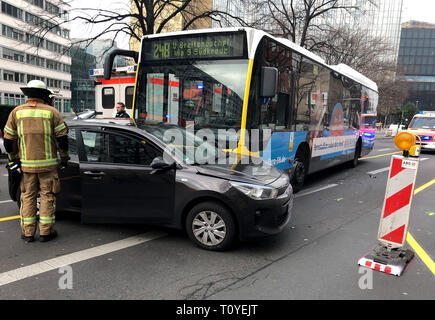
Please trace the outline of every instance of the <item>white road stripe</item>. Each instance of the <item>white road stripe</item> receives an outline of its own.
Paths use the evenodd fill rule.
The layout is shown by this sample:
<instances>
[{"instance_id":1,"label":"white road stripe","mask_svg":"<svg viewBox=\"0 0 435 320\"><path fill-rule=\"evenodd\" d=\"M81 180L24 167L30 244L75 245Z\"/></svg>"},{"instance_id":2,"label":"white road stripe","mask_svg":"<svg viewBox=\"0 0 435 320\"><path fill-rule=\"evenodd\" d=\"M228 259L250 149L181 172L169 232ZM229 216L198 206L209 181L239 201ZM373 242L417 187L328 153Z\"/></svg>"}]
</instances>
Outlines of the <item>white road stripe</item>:
<instances>
[{"instance_id":1,"label":"white road stripe","mask_svg":"<svg viewBox=\"0 0 435 320\"><path fill-rule=\"evenodd\" d=\"M116 251L124 249L166 236L166 234L161 232L155 232L153 231L106 244L65 255L16 269L6 272L0 274L0 286L1 286L31 277L43 273L57 269L61 267L87 260Z\"/></svg>"},{"instance_id":2,"label":"white road stripe","mask_svg":"<svg viewBox=\"0 0 435 320\"><path fill-rule=\"evenodd\" d=\"M375 175L379 173L386 172L384 171L389 171L390 167L386 167L384 168L383 168L376 170L368 172L366 173L370 175ZM422 158L421 157L420 162L422 162L429 159L430 158Z\"/></svg>"},{"instance_id":3,"label":"white road stripe","mask_svg":"<svg viewBox=\"0 0 435 320\"><path fill-rule=\"evenodd\" d=\"M0 204L9 203L10 202L14 202L11 200L6 200L4 201L0 201Z\"/></svg>"},{"instance_id":4,"label":"white road stripe","mask_svg":"<svg viewBox=\"0 0 435 320\"><path fill-rule=\"evenodd\" d=\"M322 187L309 189L299 193L295 195L295 198L297 198L308 195L321 191L334 187L338 186L338 184L331 184Z\"/></svg>"},{"instance_id":5,"label":"white road stripe","mask_svg":"<svg viewBox=\"0 0 435 320\"><path fill-rule=\"evenodd\" d=\"M380 152L392 150L392 148L386 148L377 150L377 151L381 151Z\"/></svg>"}]
</instances>

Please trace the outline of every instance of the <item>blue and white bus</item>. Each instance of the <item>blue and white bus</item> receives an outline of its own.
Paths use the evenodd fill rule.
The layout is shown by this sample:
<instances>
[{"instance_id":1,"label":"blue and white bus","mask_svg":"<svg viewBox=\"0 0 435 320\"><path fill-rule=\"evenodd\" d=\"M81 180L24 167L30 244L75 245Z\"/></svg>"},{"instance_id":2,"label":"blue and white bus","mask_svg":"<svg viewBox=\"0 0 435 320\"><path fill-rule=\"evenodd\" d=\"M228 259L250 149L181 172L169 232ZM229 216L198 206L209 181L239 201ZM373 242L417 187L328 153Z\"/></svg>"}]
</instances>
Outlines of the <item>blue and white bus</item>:
<instances>
[{"instance_id":1,"label":"blue and white bus","mask_svg":"<svg viewBox=\"0 0 435 320\"><path fill-rule=\"evenodd\" d=\"M149 35L142 38L140 53L129 51L115 51L109 58L106 64L107 74L110 75L111 61L115 55L128 55L135 58L138 64L135 81L133 115L136 122L159 121L184 127L193 122L196 130L207 128L214 130L233 129L239 133L236 138L239 150L250 150L246 132L253 129L270 129L271 138L262 144L258 154L277 167L291 173L294 190L302 188L306 175L347 161L353 166L357 165L358 159L372 151L374 143L374 130L367 130L365 120L368 116L375 119L378 100L377 84L346 65L327 65L323 59L288 40L274 37L262 31L249 28L228 28L187 31Z\"/></svg>"}]
</instances>

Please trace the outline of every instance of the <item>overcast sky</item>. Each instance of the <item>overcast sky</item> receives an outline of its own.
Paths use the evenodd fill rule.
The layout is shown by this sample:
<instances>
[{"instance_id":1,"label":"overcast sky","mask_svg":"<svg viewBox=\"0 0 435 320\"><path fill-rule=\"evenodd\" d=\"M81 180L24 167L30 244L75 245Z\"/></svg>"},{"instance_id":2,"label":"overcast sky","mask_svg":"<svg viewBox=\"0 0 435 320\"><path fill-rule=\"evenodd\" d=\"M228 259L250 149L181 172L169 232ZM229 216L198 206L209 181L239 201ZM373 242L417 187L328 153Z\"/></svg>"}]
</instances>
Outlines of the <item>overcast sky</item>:
<instances>
[{"instance_id":1,"label":"overcast sky","mask_svg":"<svg viewBox=\"0 0 435 320\"><path fill-rule=\"evenodd\" d=\"M435 24L435 0L404 0L404 5L402 17L402 21L405 22L411 20L415 20L429 22ZM111 9L124 8L129 5L130 0L72 0L70 2L72 9L77 8L98 8ZM74 38L79 38L86 37L93 32L93 30L86 28L79 24L73 22L72 26L71 35ZM118 45L123 48L128 49L128 39L125 38L118 41ZM74 17L74 10L72 10L71 17ZM94 27L94 32L98 29Z\"/></svg>"},{"instance_id":2,"label":"overcast sky","mask_svg":"<svg viewBox=\"0 0 435 320\"><path fill-rule=\"evenodd\" d=\"M429 22L435 24L435 0L404 0L404 6L402 19L404 23L405 22L411 20L415 20Z\"/></svg>"}]
</instances>

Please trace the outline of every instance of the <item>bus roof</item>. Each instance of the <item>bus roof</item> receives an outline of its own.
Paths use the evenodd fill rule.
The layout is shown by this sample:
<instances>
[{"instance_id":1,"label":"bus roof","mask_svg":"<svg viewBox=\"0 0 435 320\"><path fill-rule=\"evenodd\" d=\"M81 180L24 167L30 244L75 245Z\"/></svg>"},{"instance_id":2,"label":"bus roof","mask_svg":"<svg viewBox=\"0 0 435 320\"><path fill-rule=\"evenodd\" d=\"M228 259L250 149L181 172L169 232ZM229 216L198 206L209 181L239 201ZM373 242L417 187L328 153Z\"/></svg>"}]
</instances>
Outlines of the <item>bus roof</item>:
<instances>
[{"instance_id":1,"label":"bus roof","mask_svg":"<svg viewBox=\"0 0 435 320\"><path fill-rule=\"evenodd\" d=\"M256 48L263 37L267 36L314 61L328 68L353 80L360 83L373 91L378 92L378 87L376 83L350 67L344 64L342 64L331 66L326 63L321 57L287 39L275 37L261 30L245 27L234 27L230 28L222 28L200 29L184 31L170 32L143 36L141 39L166 37L189 34L211 33L228 32L244 31L247 33L249 58L253 60Z\"/></svg>"}]
</instances>

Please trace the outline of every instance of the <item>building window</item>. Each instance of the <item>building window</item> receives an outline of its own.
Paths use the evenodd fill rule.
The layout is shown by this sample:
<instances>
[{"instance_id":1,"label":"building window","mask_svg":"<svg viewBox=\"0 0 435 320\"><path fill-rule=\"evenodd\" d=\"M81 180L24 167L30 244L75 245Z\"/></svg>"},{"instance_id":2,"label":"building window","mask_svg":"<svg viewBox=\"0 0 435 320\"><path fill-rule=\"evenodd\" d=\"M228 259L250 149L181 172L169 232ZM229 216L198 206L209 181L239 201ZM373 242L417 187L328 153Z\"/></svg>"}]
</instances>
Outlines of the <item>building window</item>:
<instances>
[{"instance_id":1,"label":"building window","mask_svg":"<svg viewBox=\"0 0 435 320\"><path fill-rule=\"evenodd\" d=\"M40 57L28 54L27 55L27 63L34 65L34 66L43 67L45 66L45 59Z\"/></svg>"},{"instance_id":2,"label":"building window","mask_svg":"<svg viewBox=\"0 0 435 320\"><path fill-rule=\"evenodd\" d=\"M44 5L43 0L26 0L30 3L43 9L44 7Z\"/></svg>"},{"instance_id":3,"label":"building window","mask_svg":"<svg viewBox=\"0 0 435 320\"><path fill-rule=\"evenodd\" d=\"M62 108L61 110L62 104L60 99L55 99L54 103L54 107L60 112L62 112Z\"/></svg>"},{"instance_id":4,"label":"building window","mask_svg":"<svg viewBox=\"0 0 435 320\"><path fill-rule=\"evenodd\" d=\"M26 33L26 42L34 46L40 47L44 47L44 40L41 38L37 36L30 34Z\"/></svg>"},{"instance_id":5,"label":"building window","mask_svg":"<svg viewBox=\"0 0 435 320\"><path fill-rule=\"evenodd\" d=\"M24 62L24 53L23 53L13 50L7 48L3 48L2 51L2 57L6 59L12 60L20 62Z\"/></svg>"},{"instance_id":6,"label":"building window","mask_svg":"<svg viewBox=\"0 0 435 320\"><path fill-rule=\"evenodd\" d=\"M66 99L63 102L63 112L65 113L69 113L70 111L70 100Z\"/></svg>"},{"instance_id":7,"label":"building window","mask_svg":"<svg viewBox=\"0 0 435 320\"><path fill-rule=\"evenodd\" d=\"M4 104L9 105L18 106L16 105L21 105L25 103L25 96L20 94L13 94L5 93L4 96Z\"/></svg>"},{"instance_id":8,"label":"building window","mask_svg":"<svg viewBox=\"0 0 435 320\"><path fill-rule=\"evenodd\" d=\"M46 67L49 69L54 70L61 71L61 64L55 61L47 59L46 62Z\"/></svg>"},{"instance_id":9,"label":"building window","mask_svg":"<svg viewBox=\"0 0 435 320\"><path fill-rule=\"evenodd\" d=\"M52 78L47 78L47 86L53 88L57 88L61 89L61 80L51 79Z\"/></svg>"},{"instance_id":10,"label":"building window","mask_svg":"<svg viewBox=\"0 0 435 320\"><path fill-rule=\"evenodd\" d=\"M39 80L45 82L45 78L43 77L32 75L27 75L27 82L34 80Z\"/></svg>"},{"instance_id":11,"label":"building window","mask_svg":"<svg viewBox=\"0 0 435 320\"><path fill-rule=\"evenodd\" d=\"M2 13L4 13L18 19L23 20L23 11L20 9L7 3L3 1L1 6L2 8Z\"/></svg>"},{"instance_id":12,"label":"building window","mask_svg":"<svg viewBox=\"0 0 435 320\"><path fill-rule=\"evenodd\" d=\"M60 16L60 11L59 7L46 1L45 10L54 15Z\"/></svg>"},{"instance_id":13,"label":"building window","mask_svg":"<svg viewBox=\"0 0 435 320\"><path fill-rule=\"evenodd\" d=\"M56 43L52 42L48 40L46 40L45 43L45 48L50 51L60 53L62 53L62 46Z\"/></svg>"},{"instance_id":14,"label":"building window","mask_svg":"<svg viewBox=\"0 0 435 320\"><path fill-rule=\"evenodd\" d=\"M24 33L21 32L11 27L4 25L2 27L2 32L3 36L4 36L20 41L24 41Z\"/></svg>"},{"instance_id":15,"label":"building window","mask_svg":"<svg viewBox=\"0 0 435 320\"><path fill-rule=\"evenodd\" d=\"M25 76L23 73L7 71L5 70L3 73L3 79L4 81L8 81L20 83L24 83L25 82L24 80Z\"/></svg>"},{"instance_id":16,"label":"building window","mask_svg":"<svg viewBox=\"0 0 435 320\"><path fill-rule=\"evenodd\" d=\"M70 31L65 29L63 29L62 32L62 37L69 39L70 37Z\"/></svg>"},{"instance_id":17,"label":"building window","mask_svg":"<svg viewBox=\"0 0 435 320\"><path fill-rule=\"evenodd\" d=\"M43 25L43 19L27 12L26 12L25 16L26 20L27 23L40 27Z\"/></svg>"}]
</instances>

